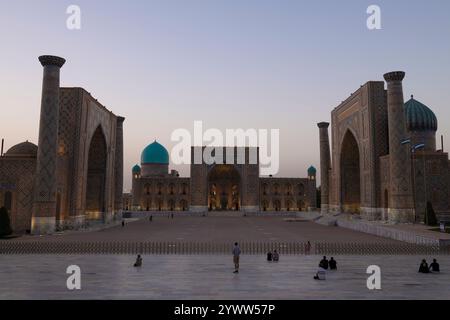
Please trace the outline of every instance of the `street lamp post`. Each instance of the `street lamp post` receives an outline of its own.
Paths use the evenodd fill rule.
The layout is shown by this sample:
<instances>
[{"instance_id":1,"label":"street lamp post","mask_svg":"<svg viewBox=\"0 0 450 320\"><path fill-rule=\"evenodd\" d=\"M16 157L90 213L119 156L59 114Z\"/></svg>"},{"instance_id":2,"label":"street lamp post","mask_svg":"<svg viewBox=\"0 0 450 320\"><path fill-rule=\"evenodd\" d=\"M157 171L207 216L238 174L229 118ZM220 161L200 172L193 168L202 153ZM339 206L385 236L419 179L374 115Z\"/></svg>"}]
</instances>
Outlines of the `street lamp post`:
<instances>
[{"instance_id":1,"label":"street lamp post","mask_svg":"<svg viewBox=\"0 0 450 320\"><path fill-rule=\"evenodd\" d=\"M414 215L414 220L415 224L417 221L416 194L415 177L414 162L415 154L416 150L422 149L426 146L425 145L424 143L418 143L420 144L413 145L411 148L411 155L412 153L411 160L411 175L413 180L412 181L413 195ZM401 141L401 145L410 144L411 144L411 140L408 138ZM425 160L424 162L424 179L425 197L425 201L427 197L426 194L426 190L425 169Z\"/></svg>"}]
</instances>

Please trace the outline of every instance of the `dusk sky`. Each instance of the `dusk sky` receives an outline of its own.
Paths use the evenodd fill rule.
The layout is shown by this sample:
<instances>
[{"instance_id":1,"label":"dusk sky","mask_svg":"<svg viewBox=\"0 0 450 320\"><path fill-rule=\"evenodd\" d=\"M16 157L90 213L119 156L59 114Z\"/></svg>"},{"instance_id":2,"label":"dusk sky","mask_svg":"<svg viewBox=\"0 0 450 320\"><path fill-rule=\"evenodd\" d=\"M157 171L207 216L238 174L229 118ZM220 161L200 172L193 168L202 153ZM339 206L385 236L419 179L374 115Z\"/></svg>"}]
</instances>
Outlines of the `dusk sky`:
<instances>
[{"instance_id":1,"label":"dusk sky","mask_svg":"<svg viewBox=\"0 0 450 320\"><path fill-rule=\"evenodd\" d=\"M61 86L83 87L115 114L125 116L125 192L131 188L131 167L139 161L141 150L156 139L170 151L174 143L170 141L171 132L179 127L193 130L194 120L202 120L205 128L280 129L280 176L304 177L310 164L319 168L319 150L317 122L330 120L330 111L368 80L383 80L383 73L395 70L405 70L404 91L406 101L412 94L436 113L439 126L437 136L444 135L444 148L450 151L450 1L373 0L317 1L214 0L144 1L42 1L0 1L0 34L1 48L0 71L1 123L0 138L5 138L5 150L15 144L27 140L37 143L42 79L42 68L37 59L42 54L60 55L68 60L61 72ZM71 3L81 8L81 30L66 29L66 9ZM381 8L381 30L370 30L366 27L367 7L373 3ZM189 167L170 165L184 176L189 176Z\"/></svg>"}]
</instances>

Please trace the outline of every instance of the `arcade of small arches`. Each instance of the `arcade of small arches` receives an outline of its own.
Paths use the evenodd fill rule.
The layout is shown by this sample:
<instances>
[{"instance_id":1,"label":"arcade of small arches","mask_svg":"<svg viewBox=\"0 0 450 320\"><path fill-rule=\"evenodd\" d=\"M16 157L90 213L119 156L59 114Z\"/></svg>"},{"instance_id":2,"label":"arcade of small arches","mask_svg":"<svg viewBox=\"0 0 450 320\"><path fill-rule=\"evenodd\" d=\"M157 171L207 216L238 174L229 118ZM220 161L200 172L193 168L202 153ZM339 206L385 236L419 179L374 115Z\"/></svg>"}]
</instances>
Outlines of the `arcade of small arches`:
<instances>
[{"instance_id":1,"label":"arcade of small arches","mask_svg":"<svg viewBox=\"0 0 450 320\"><path fill-rule=\"evenodd\" d=\"M157 182L153 181L145 182L141 192L139 209L146 211L184 211L188 210L188 204L189 184L185 182L178 183L178 181L174 182L162 181ZM128 206L127 210L129 210L129 202L126 198L123 205Z\"/></svg>"},{"instance_id":2,"label":"arcade of small arches","mask_svg":"<svg viewBox=\"0 0 450 320\"><path fill-rule=\"evenodd\" d=\"M316 191L308 189L309 180L304 182L293 182L295 183L287 182L261 182L261 211L305 211L316 206L316 204L311 202L315 198L308 193Z\"/></svg>"},{"instance_id":3,"label":"arcade of small arches","mask_svg":"<svg viewBox=\"0 0 450 320\"><path fill-rule=\"evenodd\" d=\"M295 189L291 183L286 183L282 186L279 182L271 183L262 182L261 186L262 194L263 196L272 195L276 196L283 195L290 196L297 195L302 196L306 196L306 191L305 184L303 183L299 183L295 185Z\"/></svg>"},{"instance_id":4,"label":"arcade of small arches","mask_svg":"<svg viewBox=\"0 0 450 320\"><path fill-rule=\"evenodd\" d=\"M183 195L187 195L188 193L188 188L189 188L187 183L178 184L176 183L169 183L167 184L162 182L158 182L155 186L150 183L146 183L144 186L143 194L148 196L151 195L156 195L160 196L164 194L169 195L177 195L175 194Z\"/></svg>"}]
</instances>

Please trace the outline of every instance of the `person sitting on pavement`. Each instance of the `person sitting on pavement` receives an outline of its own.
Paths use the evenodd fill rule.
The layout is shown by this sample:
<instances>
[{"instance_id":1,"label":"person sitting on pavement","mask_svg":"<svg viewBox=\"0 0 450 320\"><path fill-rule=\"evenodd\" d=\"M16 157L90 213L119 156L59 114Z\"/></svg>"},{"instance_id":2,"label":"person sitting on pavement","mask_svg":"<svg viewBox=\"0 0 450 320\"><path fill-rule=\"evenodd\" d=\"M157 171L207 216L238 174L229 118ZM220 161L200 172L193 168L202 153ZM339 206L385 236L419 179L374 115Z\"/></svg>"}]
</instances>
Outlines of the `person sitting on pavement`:
<instances>
[{"instance_id":1,"label":"person sitting on pavement","mask_svg":"<svg viewBox=\"0 0 450 320\"><path fill-rule=\"evenodd\" d=\"M430 265L429 271L430 270L432 272L440 272L440 268L439 264L436 259L433 259L433 261Z\"/></svg>"},{"instance_id":2,"label":"person sitting on pavement","mask_svg":"<svg viewBox=\"0 0 450 320\"><path fill-rule=\"evenodd\" d=\"M271 251L270 250L267 254L267 261L270 261L271 263L272 259L272 255L273 256Z\"/></svg>"},{"instance_id":3,"label":"person sitting on pavement","mask_svg":"<svg viewBox=\"0 0 450 320\"><path fill-rule=\"evenodd\" d=\"M328 269L329 265L329 263L325 255L321 261L320 260L319 267L320 267L326 270Z\"/></svg>"},{"instance_id":4,"label":"person sitting on pavement","mask_svg":"<svg viewBox=\"0 0 450 320\"><path fill-rule=\"evenodd\" d=\"M429 273L429 267L425 259L423 259L420 265L419 269L419 273Z\"/></svg>"},{"instance_id":5,"label":"person sitting on pavement","mask_svg":"<svg viewBox=\"0 0 450 320\"><path fill-rule=\"evenodd\" d=\"M278 262L279 260L279 255L277 251L278 250L274 250L273 256L273 260L274 262Z\"/></svg>"},{"instance_id":6,"label":"person sitting on pavement","mask_svg":"<svg viewBox=\"0 0 450 320\"><path fill-rule=\"evenodd\" d=\"M337 261L333 259L335 258L331 257L329 261L329 264L330 270L337 270Z\"/></svg>"},{"instance_id":7,"label":"person sitting on pavement","mask_svg":"<svg viewBox=\"0 0 450 320\"><path fill-rule=\"evenodd\" d=\"M138 255L136 259L136 263L135 261L134 267L141 267L142 265L142 259L141 255Z\"/></svg>"},{"instance_id":8,"label":"person sitting on pavement","mask_svg":"<svg viewBox=\"0 0 450 320\"><path fill-rule=\"evenodd\" d=\"M319 268L319 269L314 277L315 280L326 280L326 270L324 268L320 267Z\"/></svg>"}]
</instances>

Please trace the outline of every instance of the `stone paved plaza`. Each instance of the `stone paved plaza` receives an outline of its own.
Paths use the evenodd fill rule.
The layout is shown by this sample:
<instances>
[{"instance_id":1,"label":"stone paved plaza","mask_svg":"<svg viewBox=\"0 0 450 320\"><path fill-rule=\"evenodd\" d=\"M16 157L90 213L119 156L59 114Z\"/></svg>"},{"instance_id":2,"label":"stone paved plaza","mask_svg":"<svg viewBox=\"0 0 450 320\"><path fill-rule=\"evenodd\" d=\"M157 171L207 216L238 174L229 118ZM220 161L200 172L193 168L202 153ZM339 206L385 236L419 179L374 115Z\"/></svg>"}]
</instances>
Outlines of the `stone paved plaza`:
<instances>
[{"instance_id":1,"label":"stone paved plaza","mask_svg":"<svg viewBox=\"0 0 450 320\"><path fill-rule=\"evenodd\" d=\"M0 299L208 299L389 299L450 299L450 256L437 257L442 269L441 274L419 274L417 271L420 260L425 257L429 261L434 257L410 256L337 256L339 270L335 272L328 272L326 281L317 281L312 279L321 256L282 256L279 263L267 263L264 256L256 255L243 255L241 259L241 272L236 275L232 273L233 268L231 257L223 255L152 255L143 257L143 265L140 269L132 267L135 257L124 255L73 256L39 255L21 255L7 256L0 256ZM380 265L382 273L382 291L369 291L366 286L366 267L372 264ZM80 266L82 274L80 291L70 291L66 289L66 267L72 264Z\"/></svg>"},{"instance_id":2,"label":"stone paved plaza","mask_svg":"<svg viewBox=\"0 0 450 320\"><path fill-rule=\"evenodd\" d=\"M282 255L279 263L266 263L264 255L249 255L243 251L240 274L234 275L231 255L216 254L184 255L143 255L144 263L142 268L133 268L135 255L0 255L0 299L413 299L437 297L441 299L450 299L450 273L446 272L450 266L450 256L438 256L443 273L421 275L417 273L418 265L423 257L431 261L432 256L398 256L394 255L378 256L337 256L339 271L328 273L327 281L316 281L312 278L316 271L320 255ZM176 216L173 220L163 216L154 216L152 223L148 219L136 220L127 220L125 227L117 226L97 231L70 232L48 236L26 236L13 240L22 242L35 241L66 241L70 242L95 241L173 241L186 242L207 241L221 243L230 243L230 252L234 241L287 242L302 242L311 241L313 245L319 242L340 243L347 242L378 244L393 244L399 242L343 228L326 226L303 220L288 222L284 217L186 217ZM371 264L379 265L382 270L382 291L369 291L366 286L366 269ZM82 291L69 291L66 287L66 268L73 264L80 266L82 273Z\"/></svg>"},{"instance_id":3,"label":"stone paved plaza","mask_svg":"<svg viewBox=\"0 0 450 320\"><path fill-rule=\"evenodd\" d=\"M273 242L281 241L292 242L347 242L382 243L397 243L396 241L367 234L343 228L326 226L303 220L295 222L289 222L283 217L210 217L177 216L173 219L169 219L165 216L154 216L152 223L146 219L127 222L125 227L117 226L99 231L83 232L71 232L47 236L24 236L18 239L25 241L136 241L187 241L218 242L222 243L238 241L250 241Z\"/></svg>"}]
</instances>

